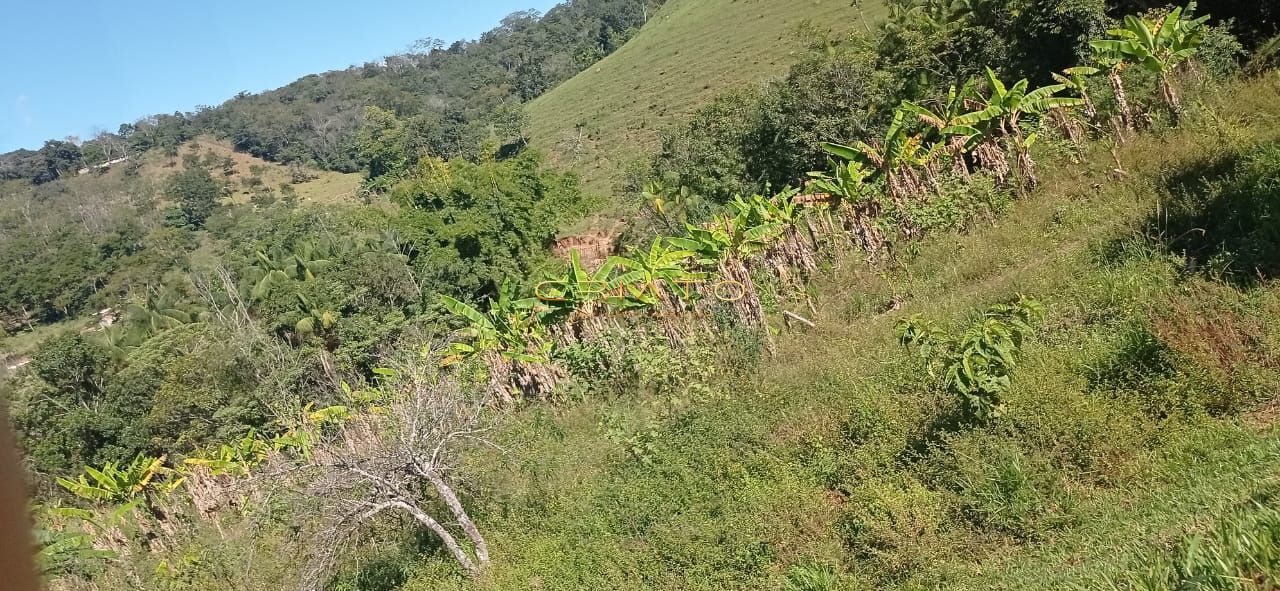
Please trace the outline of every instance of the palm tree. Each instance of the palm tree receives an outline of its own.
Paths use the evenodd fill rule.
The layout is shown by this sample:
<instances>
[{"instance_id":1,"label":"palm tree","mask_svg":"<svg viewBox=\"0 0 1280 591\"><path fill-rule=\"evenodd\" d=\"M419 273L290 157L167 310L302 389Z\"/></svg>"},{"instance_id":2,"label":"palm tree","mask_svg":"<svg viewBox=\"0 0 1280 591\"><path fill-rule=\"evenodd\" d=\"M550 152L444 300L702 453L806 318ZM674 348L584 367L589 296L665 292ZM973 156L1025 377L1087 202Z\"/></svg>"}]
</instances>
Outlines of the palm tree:
<instances>
[{"instance_id":1,"label":"palm tree","mask_svg":"<svg viewBox=\"0 0 1280 591\"><path fill-rule=\"evenodd\" d=\"M1207 15L1196 19L1184 18L1184 8L1177 7L1168 12L1163 19L1151 20L1144 17L1130 15L1125 17L1123 27L1107 31L1110 39L1092 41L1091 45L1095 51L1111 56L1119 56L1157 75L1162 96L1176 120L1181 113L1181 104L1177 89L1172 77L1178 66L1193 57L1203 42ZM1190 7L1185 12L1191 12Z\"/></svg>"}]
</instances>

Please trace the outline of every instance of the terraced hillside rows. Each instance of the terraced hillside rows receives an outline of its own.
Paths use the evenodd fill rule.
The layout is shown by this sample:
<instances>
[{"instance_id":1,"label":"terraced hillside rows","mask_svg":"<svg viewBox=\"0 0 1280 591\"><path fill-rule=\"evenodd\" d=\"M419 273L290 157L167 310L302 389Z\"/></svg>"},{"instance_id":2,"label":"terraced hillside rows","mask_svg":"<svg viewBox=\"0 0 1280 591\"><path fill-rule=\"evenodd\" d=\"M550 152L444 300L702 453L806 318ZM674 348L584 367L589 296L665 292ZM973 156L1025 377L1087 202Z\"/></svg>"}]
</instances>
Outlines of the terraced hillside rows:
<instances>
[{"instance_id":1,"label":"terraced hillside rows","mask_svg":"<svg viewBox=\"0 0 1280 591\"><path fill-rule=\"evenodd\" d=\"M851 3L847 0L670 0L631 41L611 55L527 105L532 145L550 154L553 164L579 172L588 191L609 195L629 164L658 144L659 131L728 90L784 73L815 32L843 33L856 29L870 29L887 11L878 0Z\"/></svg>"}]
</instances>

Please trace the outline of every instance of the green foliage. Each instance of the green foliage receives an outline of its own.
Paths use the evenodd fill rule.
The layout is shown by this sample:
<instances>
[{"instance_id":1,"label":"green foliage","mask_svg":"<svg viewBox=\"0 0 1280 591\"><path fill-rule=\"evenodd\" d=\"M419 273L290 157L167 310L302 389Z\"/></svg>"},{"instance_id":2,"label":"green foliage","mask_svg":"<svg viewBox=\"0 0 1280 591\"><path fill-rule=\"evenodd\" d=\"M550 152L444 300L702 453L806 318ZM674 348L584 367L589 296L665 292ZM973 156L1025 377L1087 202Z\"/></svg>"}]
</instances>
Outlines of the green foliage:
<instances>
[{"instance_id":1,"label":"green foliage","mask_svg":"<svg viewBox=\"0 0 1280 591\"><path fill-rule=\"evenodd\" d=\"M1096 587L1100 589L1129 589L1137 591L1153 591L1167 589L1194 589L1207 591L1273 588L1280 580L1280 513L1263 498L1235 510L1212 526L1211 531L1189 535L1182 539L1172 551L1151 551L1124 576L1106 578Z\"/></svg>"},{"instance_id":2,"label":"green foliage","mask_svg":"<svg viewBox=\"0 0 1280 591\"><path fill-rule=\"evenodd\" d=\"M1110 29L1107 34L1114 39L1091 42L1091 46L1097 51L1104 53L1118 54L1152 72L1165 74L1181 63L1192 58L1204 39L1205 23L1210 19L1208 15L1193 19L1182 15L1185 9L1178 7L1171 10L1159 20L1151 20L1140 16L1126 15L1123 28Z\"/></svg>"},{"instance_id":3,"label":"green foliage","mask_svg":"<svg viewBox=\"0 0 1280 591\"><path fill-rule=\"evenodd\" d=\"M1150 19L1140 16L1126 15L1123 27L1109 30L1109 39L1090 42L1092 49L1106 61L1121 60L1136 64L1158 77L1163 98L1176 117L1181 112L1181 101L1172 76L1174 69L1195 56L1204 41L1206 24L1210 17L1191 18L1195 3L1188 6L1185 17L1183 8L1175 7L1160 18Z\"/></svg>"},{"instance_id":4,"label":"green foliage","mask_svg":"<svg viewBox=\"0 0 1280 591\"><path fill-rule=\"evenodd\" d=\"M80 498L116 505L143 498L157 492L169 492L181 484L182 479L168 479L167 475L171 474L172 470L164 466L165 457L149 457L140 455L127 465L121 465L114 462L107 462L100 470L86 465L84 472L75 480L63 478L57 479L58 485Z\"/></svg>"},{"instance_id":5,"label":"green foliage","mask_svg":"<svg viewBox=\"0 0 1280 591\"><path fill-rule=\"evenodd\" d=\"M811 564L807 565L794 565L787 571L785 591L838 591L841 587L841 578L830 566L821 564Z\"/></svg>"},{"instance_id":6,"label":"green foliage","mask_svg":"<svg viewBox=\"0 0 1280 591\"><path fill-rule=\"evenodd\" d=\"M248 476L251 470L265 460L270 446L257 436L256 431L250 430L243 438L231 444L224 443L197 456L184 459L184 465L204 467L214 475L231 474L241 476Z\"/></svg>"},{"instance_id":7,"label":"green foliage","mask_svg":"<svg viewBox=\"0 0 1280 591\"><path fill-rule=\"evenodd\" d=\"M411 161L410 147L408 141L406 125L396 117L394 112L374 106L365 107L363 123L356 136L356 148L359 159L367 168L371 188L386 187L386 180L378 181L381 177L404 170Z\"/></svg>"},{"instance_id":8,"label":"green foliage","mask_svg":"<svg viewBox=\"0 0 1280 591\"><path fill-rule=\"evenodd\" d=\"M1280 207L1280 144L1268 144L1246 154L1224 154L1221 161L1185 171L1171 179L1172 198L1164 221L1151 220L1148 231L1154 235L1168 235L1166 248L1172 252L1185 253L1201 273L1244 286L1252 286L1280 274L1280 234L1275 225L1265 221L1274 217Z\"/></svg>"},{"instance_id":9,"label":"green foliage","mask_svg":"<svg viewBox=\"0 0 1280 591\"><path fill-rule=\"evenodd\" d=\"M111 372L110 361L105 351L79 334L62 335L42 344L32 357L32 370L51 387L65 393L82 396L90 396L101 391L105 381Z\"/></svg>"},{"instance_id":10,"label":"green foliage","mask_svg":"<svg viewBox=\"0 0 1280 591\"><path fill-rule=\"evenodd\" d=\"M951 484L956 490L966 517L978 527L1028 540L1042 536L1069 523L1073 502L1061 481L1061 476L1045 458L1029 455L1011 441L979 436L951 441L947 453L951 463L946 472L953 475Z\"/></svg>"},{"instance_id":11,"label":"green foliage","mask_svg":"<svg viewBox=\"0 0 1280 591\"><path fill-rule=\"evenodd\" d=\"M530 100L610 53L626 41L662 1L593 0L556 6L543 15L533 11L511 14L499 26L473 41L458 41L448 46L436 39L425 39L407 52L343 70L307 76L281 88L259 94L243 93L218 107L204 110L190 119L195 126L230 139L237 149L270 161L307 163L331 170L353 172L367 162L375 179L403 161L407 144L422 147L425 153L445 159L475 158L491 129L508 131L512 113L502 105ZM414 123L390 134L384 147L370 151L370 124L387 132L378 114L392 112Z\"/></svg>"},{"instance_id":12,"label":"green foliage","mask_svg":"<svg viewBox=\"0 0 1280 591\"><path fill-rule=\"evenodd\" d=\"M93 536L80 531L56 530L37 528L34 533L37 550L35 557L41 577L51 578L65 575L88 576L95 573L110 560L117 558L117 554L111 551L95 549L93 545Z\"/></svg>"},{"instance_id":13,"label":"green foliage","mask_svg":"<svg viewBox=\"0 0 1280 591\"><path fill-rule=\"evenodd\" d=\"M505 278L527 276L546 259L546 250L556 235L559 224L580 216L586 203L574 178L544 169L539 155L526 152L505 161L486 161L481 163L425 161L389 192L392 200L408 208L392 225L417 252L411 264L419 276L433 279L430 287L442 293L464 294L468 299L495 293Z\"/></svg>"},{"instance_id":14,"label":"green foliage","mask_svg":"<svg viewBox=\"0 0 1280 591\"><path fill-rule=\"evenodd\" d=\"M1036 300L1021 298L1016 304L992 306L976 319L957 337L949 336L934 324L917 316L901 321L897 327L898 339L903 346L915 348L928 363L930 375L939 375L942 385L958 397L966 418L980 422L998 418L1006 411L1002 396L1009 386L1024 340L1033 333L1032 325L1044 315L1044 306Z\"/></svg>"},{"instance_id":15,"label":"green foliage","mask_svg":"<svg viewBox=\"0 0 1280 591\"><path fill-rule=\"evenodd\" d=\"M222 194L222 187L213 177L209 170L203 167L198 166L189 168L170 177L165 190L167 196L177 202L181 222L186 226L193 228L201 228L217 206Z\"/></svg>"}]
</instances>

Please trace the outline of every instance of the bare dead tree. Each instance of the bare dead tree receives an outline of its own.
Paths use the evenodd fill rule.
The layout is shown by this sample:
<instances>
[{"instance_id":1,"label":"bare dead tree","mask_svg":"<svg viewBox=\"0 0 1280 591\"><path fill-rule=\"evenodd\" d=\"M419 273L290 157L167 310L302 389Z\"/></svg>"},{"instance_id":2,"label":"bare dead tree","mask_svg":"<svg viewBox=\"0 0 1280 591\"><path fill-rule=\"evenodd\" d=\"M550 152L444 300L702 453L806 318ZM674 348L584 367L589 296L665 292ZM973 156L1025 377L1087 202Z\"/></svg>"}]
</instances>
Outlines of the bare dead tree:
<instances>
[{"instance_id":1,"label":"bare dead tree","mask_svg":"<svg viewBox=\"0 0 1280 591\"><path fill-rule=\"evenodd\" d=\"M328 430L305 463L306 494L325 505L324 518L313 559L303 576L303 588L308 591L318 588L349 540L398 512L435 534L462 568L474 576L490 563L489 547L455 490L455 474L461 450L472 445L493 445L485 439L489 399L483 390L464 389L452 377L443 374L430 359L423 358L399 367L395 376L378 387L377 412L357 412Z\"/></svg>"}]
</instances>

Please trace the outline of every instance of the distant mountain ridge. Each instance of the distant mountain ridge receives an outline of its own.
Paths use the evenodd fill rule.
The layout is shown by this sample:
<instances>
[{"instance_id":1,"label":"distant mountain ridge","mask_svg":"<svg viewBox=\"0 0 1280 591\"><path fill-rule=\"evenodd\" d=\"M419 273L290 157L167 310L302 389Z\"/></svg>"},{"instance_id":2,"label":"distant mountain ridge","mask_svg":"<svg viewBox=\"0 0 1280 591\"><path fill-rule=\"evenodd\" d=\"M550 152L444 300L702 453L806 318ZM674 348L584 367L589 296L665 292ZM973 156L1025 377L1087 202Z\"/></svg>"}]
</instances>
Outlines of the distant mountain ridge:
<instances>
[{"instance_id":1,"label":"distant mountain ridge","mask_svg":"<svg viewBox=\"0 0 1280 591\"><path fill-rule=\"evenodd\" d=\"M176 150L181 143L201 133L211 133L230 141L235 149L269 161L312 166L344 173L360 170L354 137L368 105L390 110L402 117L423 116L436 131L430 151L441 158L468 156L478 142L495 128L512 129L501 120L519 120L519 104L538 96L621 47L666 0L568 0L541 14L532 10L513 13L475 41L460 40L449 45L438 39L421 39L413 51L342 70L308 75L280 88L256 94L242 93L217 106L201 108L195 112L153 116L121 125L117 133L104 133L81 144L52 139L41 150L17 150L0 156L0 180L22 178L41 183L109 159L112 149L123 148L136 152L151 149Z\"/></svg>"}]
</instances>

